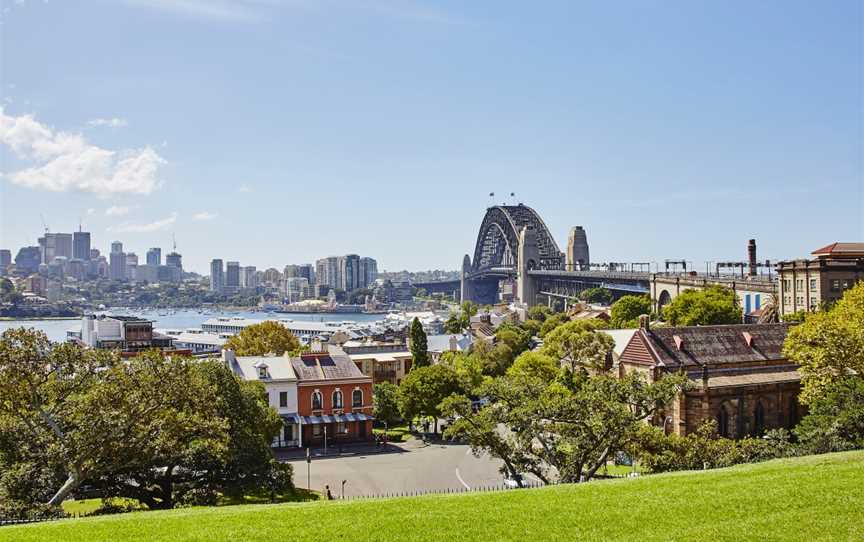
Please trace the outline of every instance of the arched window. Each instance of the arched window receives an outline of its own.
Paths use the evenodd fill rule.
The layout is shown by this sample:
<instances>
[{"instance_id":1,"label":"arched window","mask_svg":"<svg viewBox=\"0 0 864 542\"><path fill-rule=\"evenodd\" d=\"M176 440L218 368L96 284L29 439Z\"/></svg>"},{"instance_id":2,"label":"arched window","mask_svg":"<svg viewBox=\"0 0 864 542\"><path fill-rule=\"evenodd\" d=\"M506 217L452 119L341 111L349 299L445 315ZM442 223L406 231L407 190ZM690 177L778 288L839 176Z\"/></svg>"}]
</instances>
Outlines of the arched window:
<instances>
[{"instance_id":1,"label":"arched window","mask_svg":"<svg viewBox=\"0 0 864 542\"><path fill-rule=\"evenodd\" d=\"M323 401L321 393L315 390L312 395L312 410L320 410L324 407L322 406Z\"/></svg>"},{"instance_id":2,"label":"arched window","mask_svg":"<svg viewBox=\"0 0 864 542\"><path fill-rule=\"evenodd\" d=\"M352 407L357 408L362 407L363 403L363 392L359 389L355 389L352 394Z\"/></svg>"},{"instance_id":3,"label":"arched window","mask_svg":"<svg viewBox=\"0 0 864 542\"><path fill-rule=\"evenodd\" d=\"M342 392L336 389L333 393L332 401L333 399L333 408L339 409L343 408L343 399Z\"/></svg>"},{"instance_id":4,"label":"arched window","mask_svg":"<svg viewBox=\"0 0 864 542\"><path fill-rule=\"evenodd\" d=\"M760 436L763 434L765 425L764 422L765 414L763 405L760 399L757 403L754 414L754 436Z\"/></svg>"}]
</instances>

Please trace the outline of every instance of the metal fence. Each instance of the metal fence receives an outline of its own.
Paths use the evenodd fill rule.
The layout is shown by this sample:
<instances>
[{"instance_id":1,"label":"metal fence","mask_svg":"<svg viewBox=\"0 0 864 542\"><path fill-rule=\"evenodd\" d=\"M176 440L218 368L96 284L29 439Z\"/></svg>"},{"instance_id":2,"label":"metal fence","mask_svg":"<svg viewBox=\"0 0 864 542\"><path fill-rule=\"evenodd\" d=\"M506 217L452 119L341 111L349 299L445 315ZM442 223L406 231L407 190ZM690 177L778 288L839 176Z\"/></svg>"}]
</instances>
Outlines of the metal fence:
<instances>
[{"instance_id":1,"label":"metal fence","mask_svg":"<svg viewBox=\"0 0 864 542\"><path fill-rule=\"evenodd\" d=\"M0 527L11 525L15 525L53 521L61 519L85 517L76 513L74 514L59 515L55 514L35 514L22 518L6 518L0 517Z\"/></svg>"},{"instance_id":2,"label":"metal fence","mask_svg":"<svg viewBox=\"0 0 864 542\"><path fill-rule=\"evenodd\" d=\"M521 488L515 485L499 484L458 488L452 488L425 490L410 490L369 494L357 496L345 496L343 500L379 499L384 498L394 498L411 497L429 495L438 495L491 492L515 490L522 489L533 489L547 486L547 484L525 480ZM334 495L334 500L340 500L340 498Z\"/></svg>"}]
</instances>

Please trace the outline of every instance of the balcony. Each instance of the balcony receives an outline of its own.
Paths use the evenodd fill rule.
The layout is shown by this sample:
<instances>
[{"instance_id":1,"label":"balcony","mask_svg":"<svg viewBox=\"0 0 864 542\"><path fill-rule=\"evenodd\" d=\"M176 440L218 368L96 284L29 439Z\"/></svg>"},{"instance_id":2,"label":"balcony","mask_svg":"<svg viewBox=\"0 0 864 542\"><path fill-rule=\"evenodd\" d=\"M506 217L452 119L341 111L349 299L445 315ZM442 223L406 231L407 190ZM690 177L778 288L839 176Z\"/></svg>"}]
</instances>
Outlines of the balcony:
<instances>
[{"instance_id":1,"label":"balcony","mask_svg":"<svg viewBox=\"0 0 864 542\"><path fill-rule=\"evenodd\" d=\"M373 379L377 381L378 380L395 380L397 376L397 370L375 370L373 373Z\"/></svg>"}]
</instances>

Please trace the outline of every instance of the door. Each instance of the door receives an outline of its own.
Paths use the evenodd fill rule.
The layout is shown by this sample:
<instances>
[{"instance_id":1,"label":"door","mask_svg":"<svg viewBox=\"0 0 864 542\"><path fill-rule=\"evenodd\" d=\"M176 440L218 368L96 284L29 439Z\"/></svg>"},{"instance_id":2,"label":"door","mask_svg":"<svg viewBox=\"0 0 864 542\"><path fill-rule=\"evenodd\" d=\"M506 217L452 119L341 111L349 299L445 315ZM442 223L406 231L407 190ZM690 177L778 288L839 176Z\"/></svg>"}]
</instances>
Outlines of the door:
<instances>
[{"instance_id":1,"label":"door","mask_svg":"<svg viewBox=\"0 0 864 542\"><path fill-rule=\"evenodd\" d=\"M361 440L366 438L366 423L365 421L356 422L358 423L358 436Z\"/></svg>"}]
</instances>

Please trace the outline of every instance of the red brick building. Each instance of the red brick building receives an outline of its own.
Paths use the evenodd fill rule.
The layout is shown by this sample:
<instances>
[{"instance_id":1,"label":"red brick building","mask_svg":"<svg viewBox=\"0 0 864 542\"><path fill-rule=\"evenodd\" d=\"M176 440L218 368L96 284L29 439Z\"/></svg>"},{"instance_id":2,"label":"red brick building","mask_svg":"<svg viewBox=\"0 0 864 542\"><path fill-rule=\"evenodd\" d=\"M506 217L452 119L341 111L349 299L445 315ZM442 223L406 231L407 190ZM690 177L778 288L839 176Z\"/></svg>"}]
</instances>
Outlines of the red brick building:
<instances>
[{"instance_id":1,"label":"red brick building","mask_svg":"<svg viewBox=\"0 0 864 542\"><path fill-rule=\"evenodd\" d=\"M706 420L715 419L720 435L730 438L741 438L749 435L758 436L768 429L795 426L804 412L797 399L800 391L800 376L797 365L784 358L782 348L789 326L785 324L756 324L650 328L646 318L634 334L618 359L618 373L622 376L634 371L641 373L650 381L655 381L665 375L684 371L689 376L691 388L678 395L655 422L669 432L685 435L694 431Z\"/></svg>"},{"instance_id":2,"label":"red brick building","mask_svg":"<svg viewBox=\"0 0 864 542\"><path fill-rule=\"evenodd\" d=\"M363 374L346 353L337 347L331 346L325 351L311 352L290 359L297 378L298 412L301 418L302 442L306 444L323 445L326 437L327 446L337 445L342 442L366 441L372 439L373 399L372 378Z\"/></svg>"}]
</instances>

